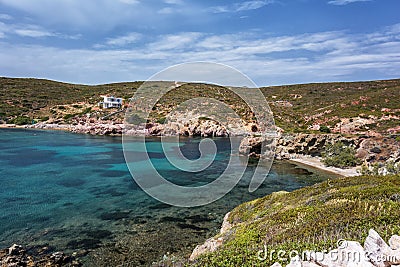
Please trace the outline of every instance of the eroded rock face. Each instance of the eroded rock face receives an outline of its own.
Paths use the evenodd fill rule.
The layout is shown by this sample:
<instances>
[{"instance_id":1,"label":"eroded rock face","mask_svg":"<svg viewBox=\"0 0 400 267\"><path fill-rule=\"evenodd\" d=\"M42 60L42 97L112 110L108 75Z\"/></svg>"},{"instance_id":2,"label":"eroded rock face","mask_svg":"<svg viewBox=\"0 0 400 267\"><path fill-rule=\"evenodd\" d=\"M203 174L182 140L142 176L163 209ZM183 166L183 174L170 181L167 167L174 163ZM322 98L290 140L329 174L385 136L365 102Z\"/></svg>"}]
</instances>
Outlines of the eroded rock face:
<instances>
[{"instance_id":1,"label":"eroded rock face","mask_svg":"<svg viewBox=\"0 0 400 267\"><path fill-rule=\"evenodd\" d=\"M230 135L230 134L226 128L215 121L211 120L196 120L198 119L188 122L169 122L165 124L161 124L155 125L149 129L149 135L157 135L172 136L176 135L189 136L214 137L226 137Z\"/></svg>"},{"instance_id":2,"label":"eroded rock face","mask_svg":"<svg viewBox=\"0 0 400 267\"><path fill-rule=\"evenodd\" d=\"M217 250L223 243L225 238L221 237L214 237L207 240L206 240L204 244L196 246L196 247L193 251L189 259L191 261L193 261L203 254L213 252ZM233 225L229 223L229 220L228 220L230 213L227 213L224 218L220 232L222 236L226 233L231 229Z\"/></svg>"},{"instance_id":3,"label":"eroded rock face","mask_svg":"<svg viewBox=\"0 0 400 267\"><path fill-rule=\"evenodd\" d=\"M291 155L298 154L314 156L321 156L321 154L325 149L326 144L333 144L341 141L344 145L356 147L358 144L358 140L355 138L347 138L339 135L317 134L298 134L290 135L286 134L281 136L278 140L277 144L276 157L278 159L290 159Z\"/></svg>"}]
</instances>

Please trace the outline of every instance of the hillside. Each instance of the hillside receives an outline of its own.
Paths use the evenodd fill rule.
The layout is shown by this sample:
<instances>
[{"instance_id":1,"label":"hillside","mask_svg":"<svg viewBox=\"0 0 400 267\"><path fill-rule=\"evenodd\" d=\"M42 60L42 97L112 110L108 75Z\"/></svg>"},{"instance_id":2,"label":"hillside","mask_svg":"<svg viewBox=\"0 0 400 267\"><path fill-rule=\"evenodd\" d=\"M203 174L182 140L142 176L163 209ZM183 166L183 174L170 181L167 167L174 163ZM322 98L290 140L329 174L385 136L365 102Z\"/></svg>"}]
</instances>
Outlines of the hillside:
<instances>
[{"instance_id":1,"label":"hillside","mask_svg":"<svg viewBox=\"0 0 400 267\"><path fill-rule=\"evenodd\" d=\"M203 255L192 263L196 266L269 266L278 261L282 264L289 263L285 260L279 260L276 253L262 261L257 258L259 250L264 251L264 244L268 245L268 251L276 251L282 250L287 252L295 250L300 253L307 250L316 251L322 251L336 248L338 240L352 240L363 243L368 234L368 229L374 229L387 241L393 235L400 233L400 227L398 223L400 219L400 176L390 176L384 177L374 176L362 177L341 178L330 180L291 192L277 192L260 199L245 203L237 207L232 211L227 219L233 227L221 235L217 236L218 240L223 240L223 244L215 252ZM286 253L282 258L289 257Z\"/></svg>"},{"instance_id":2,"label":"hillside","mask_svg":"<svg viewBox=\"0 0 400 267\"><path fill-rule=\"evenodd\" d=\"M270 103L271 108L274 112L276 124L289 131L305 131L310 126L314 124L326 125L339 132L338 123L342 120L342 131L346 131L346 126L351 130L374 130L383 132L393 127L399 126L400 106L400 80L387 80L385 81L357 82L345 83L333 83L311 84L284 86L262 88L264 94Z\"/></svg>"},{"instance_id":3,"label":"hillside","mask_svg":"<svg viewBox=\"0 0 400 267\"><path fill-rule=\"evenodd\" d=\"M400 130L395 128L399 126L400 112L400 80L344 83L328 83L265 87L261 88L274 114L276 125L289 132L310 132L325 129L327 125L332 132L353 133L364 133L368 131L377 131L383 133L395 133ZM0 123L29 123L33 120L66 123L74 116L81 116L95 111L101 95L112 95L124 98L127 102L142 82L121 83L91 86L70 84L40 79L0 78ZM245 121L252 121L251 112L244 102L226 88L202 84L185 84L168 93L158 104L152 115L154 121L161 121L179 102L198 96L214 98L229 104ZM103 116L108 113L103 111L97 116Z\"/></svg>"}]
</instances>

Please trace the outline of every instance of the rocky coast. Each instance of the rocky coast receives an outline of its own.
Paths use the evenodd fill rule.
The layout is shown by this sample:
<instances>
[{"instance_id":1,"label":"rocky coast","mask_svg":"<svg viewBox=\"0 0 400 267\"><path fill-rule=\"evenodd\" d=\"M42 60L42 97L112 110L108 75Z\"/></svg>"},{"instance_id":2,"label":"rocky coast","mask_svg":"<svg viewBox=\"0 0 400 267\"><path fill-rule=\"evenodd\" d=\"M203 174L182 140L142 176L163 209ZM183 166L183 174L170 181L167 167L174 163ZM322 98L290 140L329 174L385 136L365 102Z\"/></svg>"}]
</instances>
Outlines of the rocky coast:
<instances>
[{"instance_id":1,"label":"rocky coast","mask_svg":"<svg viewBox=\"0 0 400 267\"><path fill-rule=\"evenodd\" d=\"M39 122L33 125L20 126L3 124L0 127L7 128L17 127L21 128L68 131L79 134L102 135L119 136L123 135L172 136L215 137L225 137L235 135L249 135L243 141L240 149L243 154L247 153L253 157L273 157L278 160L290 160L297 163L308 165L345 176L354 176L359 174L358 167L344 169L324 166L321 157L325 149L326 145L340 142L346 146L353 147L356 151L356 157L370 169L376 168L379 173L383 174L387 172L384 167L388 163L395 164L400 162L400 144L397 135L383 136L373 132L369 134L357 135L324 134L318 133L285 133L277 127L277 137L273 146L274 151L269 150L262 156L261 147L265 145L265 139L259 138L256 124L246 124L242 127L240 122L231 122L228 128L218 122L208 118L186 119L186 116L177 116L175 120L162 123L149 123L144 127L126 127L122 120L103 120L81 117L74 119L71 124Z\"/></svg>"}]
</instances>

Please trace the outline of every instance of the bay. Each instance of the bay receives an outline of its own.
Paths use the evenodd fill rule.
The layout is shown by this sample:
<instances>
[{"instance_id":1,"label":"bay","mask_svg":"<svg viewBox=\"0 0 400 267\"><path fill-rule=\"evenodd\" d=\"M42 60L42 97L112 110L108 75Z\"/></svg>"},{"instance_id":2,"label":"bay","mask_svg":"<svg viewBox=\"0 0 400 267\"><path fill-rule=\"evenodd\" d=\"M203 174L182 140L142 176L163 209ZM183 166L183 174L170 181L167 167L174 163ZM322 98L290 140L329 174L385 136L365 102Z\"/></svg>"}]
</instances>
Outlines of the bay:
<instances>
[{"instance_id":1,"label":"bay","mask_svg":"<svg viewBox=\"0 0 400 267\"><path fill-rule=\"evenodd\" d=\"M205 206L193 208L184 208L174 207L154 200L139 188L132 178L125 162L120 137L112 137L81 135L58 131L45 131L14 129L0 129L0 247L7 247L15 243L33 248L46 246L51 251L63 251L77 254L85 266L115 266L123 264L130 266L147 266L162 259L164 255L175 255L179 257L188 257L195 246L218 233L224 215L239 204L278 191L290 191L325 180L333 175L310 168L305 169L289 162L276 161L262 186L253 193L248 193L248 180L244 179L228 194L220 200ZM225 169L230 153L229 138L214 138L218 152L212 165L206 170L199 173L183 172L169 164L162 150L159 138L149 138L146 146L150 157L159 172L169 180L180 185L195 185L207 183L214 180ZM191 138L182 138L180 146L172 144L170 149L179 149L191 160L199 157L198 145L201 139ZM251 163L247 168L244 177L251 177L256 165Z\"/></svg>"}]
</instances>

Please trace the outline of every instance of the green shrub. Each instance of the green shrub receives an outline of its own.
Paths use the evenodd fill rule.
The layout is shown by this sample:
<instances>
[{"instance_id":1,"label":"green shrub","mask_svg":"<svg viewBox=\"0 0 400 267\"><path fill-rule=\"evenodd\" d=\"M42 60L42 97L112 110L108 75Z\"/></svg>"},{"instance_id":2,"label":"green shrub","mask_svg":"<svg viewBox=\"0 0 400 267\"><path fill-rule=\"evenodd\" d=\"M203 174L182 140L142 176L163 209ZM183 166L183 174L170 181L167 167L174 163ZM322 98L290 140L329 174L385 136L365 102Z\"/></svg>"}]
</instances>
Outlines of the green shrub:
<instances>
[{"instance_id":1,"label":"green shrub","mask_svg":"<svg viewBox=\"0 0 400 267\"><path fill-rule=\"evenodd\" d=\"M360 163L359 159L357 159L355 155L356 153L354 148L345 145L341 142L338 142L334 144L328 144L326 147L325 152L322 153L323 159L324 164L327 166L340 167L338 168L352 167L356 166Z\"/></svg>"},{"instance_id":2,"label":"green shrub","mask_svg":"<svg viewBox=\"0 0 400 267\"><path fill-rule=\"evenodd\" d=\"M147 121L136 114L134 114L134 115L127 118L126 120L129 124L138 125L146 122Z\"/></svg>"},{"instance_id":3,"label":"green shrub","mask_svg":"<svg viewBox=\"0 0 400 267\"><path fill-rule=\"evenodd\" d=\"M90 107L89 107L85 109L79 114L83 115L91 112L92 108Z\"/></svg>"},{"instance_id":4,"label":"green shrub","mask_svg":"<svg viewBox=\"0 0 400 267\"><path fill-rule=\"evenodd\" d=\"M203 121L212 120L210 118L206 117L199 117L198 119L199 121Z\"/></svg>"},{"instance_id":5,"label":"green shrub","mask_svg":"<svg viewBox=\"0 0 400 267\"><path fill-rule=\"evenodd\" d=\"M74 117L76 115L74 114L66 114L63 118L64 120L68 120Z\"/></svg>"},{"instance_id":6,"label":"green shrub","mask_svg":"<svg viewBox=\"0 0 400 267\"><path fill-rule=\"evenodd\" d=\"M162 117L158 119L157 120L156 122L160 124L164 124L166 121L166 117Z\"/></svg>"},{"instance_id":7,"label":"green shrub","mask_svg":"<svg viewBox=\"0 0 400 267\"><path fill-rule=\"evenodd\" d=\"M32 119L26 116L19 116L9 121L10 124L23 125L31 124L32 123Z\"/></svg>"},{"instance_id":8,"label":"green shrub","mask_svg":"<svg viewBox=\"0 0 400 267\"><path fill-rule=\"evenodd\" d=\"M331 131L329 127L325 125L321 125L320 128L320 132L325 133L331 133Z\"/></svg>"},{"instance_id":9,"label":"green shrub","mask_svg":"<svg viewBox=\"0 0 400 267\"><path fill-rule=\"evenodd\" d=\"M49 120L49 116L43 116L45 117L41 117L40 120L41 121L48 121Z\"/></svg>"}]
</instances>

